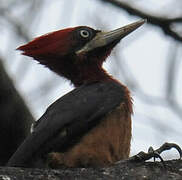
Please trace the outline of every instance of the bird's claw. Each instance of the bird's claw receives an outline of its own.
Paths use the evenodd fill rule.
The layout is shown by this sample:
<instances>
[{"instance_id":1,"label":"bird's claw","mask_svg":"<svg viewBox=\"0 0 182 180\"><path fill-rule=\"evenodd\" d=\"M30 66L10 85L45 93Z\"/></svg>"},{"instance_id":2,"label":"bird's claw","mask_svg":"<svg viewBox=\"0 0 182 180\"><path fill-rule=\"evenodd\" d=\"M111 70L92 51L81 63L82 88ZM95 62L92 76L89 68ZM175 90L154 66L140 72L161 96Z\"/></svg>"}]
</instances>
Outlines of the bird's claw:
<instances>
[{"instance_id":1,"label":"bird's claw","mask_svg":"<svg viewBox=\"0 0 182 180\"><path fill-rule=\"evenodd\" d=\"M142 151L138 153L139 154L133 156L129 158L129 161L139 162L143 162L152 158L154 158L154 162L156 158L159 158L164 165L164 161L160 154L165 151L168 150L172 149L170 148L174 148L179 152L180 158L178 159L181 159L182 157L182 150L177 144L173 143L164 143L161 147L155 150L151 147L149 147L148 152L149 153L146 153Z\"/></svg>"},{"instance_id":2,"label":"bird's claw","mask_svg":"<svg viewBox=\"0 0 182 180\"><path fill-rule=\"evenodd\" d=\"M146 154L151 153L152 157L151 158L153 157L155 163L156 158L158 158L162 161L160 162L164 162L164 161L159 152L156 151L158 150L154 150L153 147L150 146L148 150L148 153Z\"/></svg>"}]
</instances>

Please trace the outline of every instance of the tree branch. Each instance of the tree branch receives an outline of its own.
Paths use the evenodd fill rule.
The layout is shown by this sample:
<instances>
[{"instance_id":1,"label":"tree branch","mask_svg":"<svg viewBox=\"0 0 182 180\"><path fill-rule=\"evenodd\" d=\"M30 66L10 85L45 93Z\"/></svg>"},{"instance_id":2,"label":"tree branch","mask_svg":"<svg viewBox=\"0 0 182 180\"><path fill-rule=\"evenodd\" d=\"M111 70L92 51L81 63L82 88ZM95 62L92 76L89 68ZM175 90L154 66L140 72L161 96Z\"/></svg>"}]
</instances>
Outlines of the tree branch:
<instances>
[{"instance_id":1,"label":"tree branch","mask_svg":"<svg viewBox=\"0 0 182 180\"><path fill-rule=\"evenodd\" d=\"M0 145L0 165L4 165L16 150L25 138L30 132L30 127L33 121L33 118L27 107L17 91L14 86L12 81L8 76L4 69L3 65L2 64L2 59L0 56Z\"/></svg>"},{"instance_id":2,"label":"tree branch","mask_svg":"<svg viewBox=\"0 0 182 180\"><path fill-rule=\"evenodd\" d=\"M144 12L138 9L133 7L127 3L116 0L100 0L106 3L109 3L118 8L120 8L126 11L131 15L137 16L143 18L143 19L147 19L147 22L153 25L157 26L161 28L165 34L182 43L182 36L181 36L176 32L173 30L172 29L171 25L174 23L182 23L182 17L172 18L167 18L155 16Z\"/></svg>"},{"instance_id":3,"label":"tree branch","mask_svg":"<svg viewBox=\"0 0 182 180\"><path fill-rule=\"evenodd\" d=\"M50 180L54 179L56 180L63 179L76 180L74 179L81 180L85 180L83 179L92 180L102 179L107 180L120 180L118 179L127 180L127 179L134 180L142 179L161 180L180 180L182 177L182 160L173 160L165 162L166 167L160 162L150 162L138 163L134 163L127 161L122 161L110 167L106 168L72 168L55 170L47 169L30 169L20 168L0 167L0 177L5 179L32 180Z\"/></svg>"}]
</instances>

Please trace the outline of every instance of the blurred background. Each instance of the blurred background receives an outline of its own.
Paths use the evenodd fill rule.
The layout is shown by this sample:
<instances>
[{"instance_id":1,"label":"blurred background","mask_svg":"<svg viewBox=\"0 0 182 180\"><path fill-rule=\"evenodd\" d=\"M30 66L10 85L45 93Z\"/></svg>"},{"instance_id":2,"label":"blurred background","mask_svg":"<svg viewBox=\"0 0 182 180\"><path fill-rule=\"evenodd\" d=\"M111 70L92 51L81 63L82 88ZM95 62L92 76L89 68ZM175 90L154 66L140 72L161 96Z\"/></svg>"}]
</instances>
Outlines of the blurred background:
<instances>
[{"instance_id":1,"label":"blurred background","mask_svg":"<svg viewBox=\"0 0 182 180\"><path fill-rule=\"evenodd\" d=\"M121 0L28 0L0 0L0 105L0 121L1 128L5 125L6 119L9 118L9 122L14 121L15 123L14 113L18 114L21 122L25 121L24 115L29 116L29 122L36 120L44 113L47 107L57 99L74 88L69 82L55 74L35 61L31 58L20 55L15 49L19 46L26 43L35 37L53 31L69 27L84 25L103 30L111 30L125 25L141 19L147 19L148 22L124 39L114 50L104 66L109 73L129 87L133 98L134 107L133 122L133 134L131 150L131 156L140 151L147 151L150 145L156 148L166 142L174 142L182 147L182 82L182 45L182 1L176 0L163 0L159 1L151 0L129 0L125 1ZM11 96L17 96L21 99L21 103L14 102L13 98L8 98L10 95L9 86L16 87L11 91ZM168 158L178 158L177 152L173 150L164 154ZM2 109L6 109L6 113L2 116ZM5 101L9 99L8 103Z\"/></svg>"}]
</instances>

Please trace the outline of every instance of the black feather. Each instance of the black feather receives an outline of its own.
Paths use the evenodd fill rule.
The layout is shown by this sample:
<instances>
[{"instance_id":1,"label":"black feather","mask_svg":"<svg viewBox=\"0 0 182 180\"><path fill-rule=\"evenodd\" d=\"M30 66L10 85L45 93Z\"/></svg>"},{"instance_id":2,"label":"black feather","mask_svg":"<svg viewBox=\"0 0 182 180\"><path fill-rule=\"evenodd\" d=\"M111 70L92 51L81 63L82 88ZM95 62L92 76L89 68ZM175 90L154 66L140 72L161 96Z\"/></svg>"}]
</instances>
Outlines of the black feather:
<instances>
[{"instance_id":1,"label":"black feather","mask_svg":"<svg viewBox=\"0 0 182 180\"><path fill-rule=\"evenodd\" d=\"M14 166L27 167L30 161L37 157L43 156L45 154L52 151L56 152L65 152L76 143L91 129L97 125L107 113L111 111L121 103L125 101L125 88L118 83L114 82L99 82L81 86L77 88L60 98L50 106L49 106L47 110L39 120L33 133L28 137L25 140L8 162L7 166ZM62 133L65 131L67 133Z\"/></svg>"}]
</instances>

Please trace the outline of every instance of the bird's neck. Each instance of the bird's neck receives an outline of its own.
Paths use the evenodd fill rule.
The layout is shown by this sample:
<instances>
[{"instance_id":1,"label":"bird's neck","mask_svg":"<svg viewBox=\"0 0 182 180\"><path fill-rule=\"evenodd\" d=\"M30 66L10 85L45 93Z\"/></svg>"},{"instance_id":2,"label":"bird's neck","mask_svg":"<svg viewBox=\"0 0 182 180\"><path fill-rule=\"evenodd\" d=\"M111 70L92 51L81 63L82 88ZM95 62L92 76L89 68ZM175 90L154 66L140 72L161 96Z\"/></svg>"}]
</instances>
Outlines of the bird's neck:
<instances>
[{"instance_id":1,"label":"bird's neck","mask_svg":"<svg viewBox=\"0 0 182 180\"><path fill-rule=\"evenodd\" d=\"M76 74L78 75L70 77L71 82L76 86L74 87L77 87L81 85L95 82L102 82L113 81L117 81L110 76L102 67L98 66L79 66L76 71L77 71Z\"/></svg>"},{"instance_id":2,"label":"bird's neck","mask_svg":"<svg viewBox=\"0 0 182 180\"><path fill-rule=\"evenodd\" d=\"M50 68L53 71L69 80L73 83L75 87L81 86L81 85L90 83L95 82L101 82L114 81L118 82L117 80L113 79L113 77L106 72L102 67L102 61L100 64L94 63L94 60L87 61L87 63L81 63L77 64L72 61L72 59L68 59L61 62L65 62L63 64L59 64L60 60L59 62L56 58L55 61L48 61L51 63L47 63L46 66Z\"/></svg>"},{"instance_id":3,"label":"bird's neck","mask_svg":"<svg viewBox=\"0 0 182 180\"><path fill-rule=\"evenodd\" d=\"M55 63L51 63L47 65L50 69L69 80L73 83L75 87L78 87L82 85L97 82L113 82L113 81L119 84L124 88L125 92L126 110L131 113L133 112L132 109L132 98L130 97L130 93L127 87L115 79L104 70L101 65L92 63L86 65L80 64L78 65L80 66L75 65L74 66L72 62L70 65L69 61L63 61L68 63L60 66L59 63L58 64L56 60Z\"/></svg>"}]
</instances>

